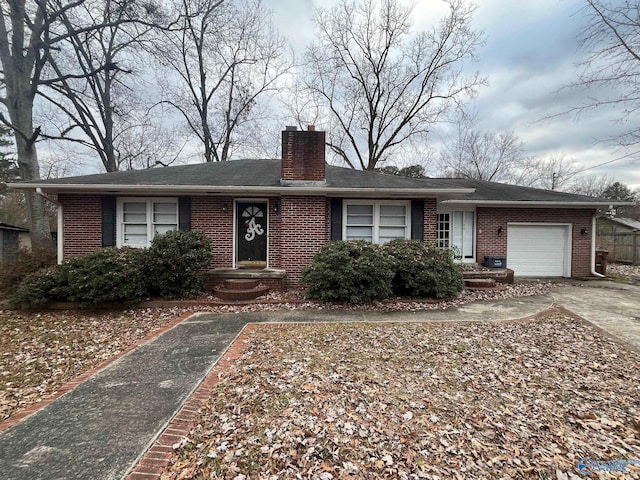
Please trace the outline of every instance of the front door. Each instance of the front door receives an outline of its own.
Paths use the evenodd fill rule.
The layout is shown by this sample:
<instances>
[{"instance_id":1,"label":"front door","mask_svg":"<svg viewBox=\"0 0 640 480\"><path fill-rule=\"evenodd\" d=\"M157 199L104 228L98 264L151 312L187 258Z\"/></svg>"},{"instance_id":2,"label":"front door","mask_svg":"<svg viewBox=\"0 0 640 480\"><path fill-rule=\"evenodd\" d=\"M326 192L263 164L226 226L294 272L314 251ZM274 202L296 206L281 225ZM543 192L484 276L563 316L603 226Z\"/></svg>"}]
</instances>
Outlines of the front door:
<instances>
[{"instance_id":1,"label":"front door","mask_svg":"<svg viewBox=\"0 0 640 480\"><path fill-rule=\"evenodd\" d=\"M266 202L236 202L236 224L237 240L236 244L237 256L237 267L247 267L262 268L266 267L267 257L267 216L268 210Z\"/></svg>"}]
</instances>

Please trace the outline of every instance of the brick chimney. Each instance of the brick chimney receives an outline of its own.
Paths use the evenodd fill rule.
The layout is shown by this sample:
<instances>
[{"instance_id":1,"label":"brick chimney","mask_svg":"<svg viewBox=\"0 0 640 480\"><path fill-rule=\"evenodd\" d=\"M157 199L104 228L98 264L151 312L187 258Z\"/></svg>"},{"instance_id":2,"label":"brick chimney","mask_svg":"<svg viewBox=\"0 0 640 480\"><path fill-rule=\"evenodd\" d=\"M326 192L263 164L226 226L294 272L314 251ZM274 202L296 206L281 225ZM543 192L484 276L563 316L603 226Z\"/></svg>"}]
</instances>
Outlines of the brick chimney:
<instances>
[{"instance_id":1,"label":"brick chimney","mask_svg":"<svg viewBox=\"0 0 640 480\"><path fill-rule=\"evenodd\" d=\"M282 152L281 185L323 185L326 181L325 142L325 132L315 130L315 126L309 126L307 131L298 131L296 127L287 126L282 133Z\"/></svg>"}]
</instances>

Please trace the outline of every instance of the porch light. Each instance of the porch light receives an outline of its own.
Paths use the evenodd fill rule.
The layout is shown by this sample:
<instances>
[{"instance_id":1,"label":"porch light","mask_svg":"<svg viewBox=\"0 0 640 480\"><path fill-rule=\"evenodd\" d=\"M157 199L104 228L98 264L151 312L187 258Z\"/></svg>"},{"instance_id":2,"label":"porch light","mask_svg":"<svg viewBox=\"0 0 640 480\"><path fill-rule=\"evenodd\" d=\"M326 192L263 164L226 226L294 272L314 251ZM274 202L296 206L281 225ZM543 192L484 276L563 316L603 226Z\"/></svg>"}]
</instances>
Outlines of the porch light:
<instances>
[{"instance_id":1,"label":"porch light","mask_svg":"<svg viewBox=\"0 0 640 480\"><path fill-rule=\"evenodd\" d=\"M497 234L500 235L504 234L503 233L503 227L501 226L499 226L497 230Z\"/></svg>"},{"instance_id":2,"label":"porch light","mask_svg":"<svg viewBox=\"0 0 640 480\"><path fill-rule=\"evenodd\" d=\"M279 207L278 203L274 203L273 206L273 210L274 214L277 214L279 211Z\"/></svg>"},{"instance_id":3,"label":"porch light","mask_svg":"<svg viewBox=\"0 0 640 480\"><path fill-rule=\"evenodd\" d=\"M588 233L588 232L587 228L582 228L580 233L581 233L582 236L586 236Z\"/></svg>"},{"instance_id":4,"label":"porch light","mask_svg":"<svg viewBox=\"0 0 640 480\"><path fill-rule=\"evenodd\" d=\"M223 203L222 207L222 211L225 212L228 210L228 207L226 203Z\"/></svg>"}]
</instances>

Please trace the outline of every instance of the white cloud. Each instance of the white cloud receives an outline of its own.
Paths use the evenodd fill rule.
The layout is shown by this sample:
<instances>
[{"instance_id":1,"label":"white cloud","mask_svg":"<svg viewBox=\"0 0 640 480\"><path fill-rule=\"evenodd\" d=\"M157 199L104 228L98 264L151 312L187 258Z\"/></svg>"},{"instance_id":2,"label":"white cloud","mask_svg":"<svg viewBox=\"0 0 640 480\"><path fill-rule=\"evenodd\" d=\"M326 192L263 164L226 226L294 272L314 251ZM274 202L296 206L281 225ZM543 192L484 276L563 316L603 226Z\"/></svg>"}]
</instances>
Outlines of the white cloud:
<instances>
[{"instance_id":1,"label":"white cloud","mask_svg":"<svg viewBox=\"0 0 640 480\"><path fill-rule=\"evenodd\" d=\"M612 146L596 142L613 136L621 131L622 125L614 121L620 113L612 109L587 112L579 117L568 115L544 119L584 103L589 93L575 89L561 89L575 80L576 66L582 54L578 46L578 37L585 23L582 0L475 0L477 7L474 24L486 33L487 43L479 52L479 63L472 67L488 78L489 86L480 90L475 106L481 126L488 131L515 131L526 144L529 154L542 157L560 153L573 158L586 169L620 157L622 153ZM314 36L311 18L314 6L331 7L339 0L272 0L268 3L274 11L274 18L279 28L294 44L297 50ZM615 179L632 187L640 188L640 164L624 159L587 171L591 173L612 175ZM417 25L428 25L446 13L446 4L439 0L418 0L416 4L414 20Z\"/></svg>"}]
</instances>

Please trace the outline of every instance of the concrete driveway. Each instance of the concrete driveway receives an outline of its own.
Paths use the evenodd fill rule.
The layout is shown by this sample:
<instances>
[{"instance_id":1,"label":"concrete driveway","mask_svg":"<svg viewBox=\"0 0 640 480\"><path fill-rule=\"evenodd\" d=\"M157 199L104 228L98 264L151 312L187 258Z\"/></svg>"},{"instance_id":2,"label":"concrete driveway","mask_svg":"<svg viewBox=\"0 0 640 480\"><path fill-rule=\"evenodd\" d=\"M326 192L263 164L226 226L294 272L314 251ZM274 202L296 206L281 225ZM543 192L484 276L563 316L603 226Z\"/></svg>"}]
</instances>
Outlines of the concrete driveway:
<instances>
[{"instance_id":1,"label":"concrete driveway","mask_svg":"<svg viewBox=\"0 0 640 480\"><path fill-rule=\"evenodd\" d=\"M640 286L619 284L612 282L592 281L580 286L559 286L552 289L551 296L555 304L562 306L613 335L640 349Z\"/></svg>"}]
</instances>

